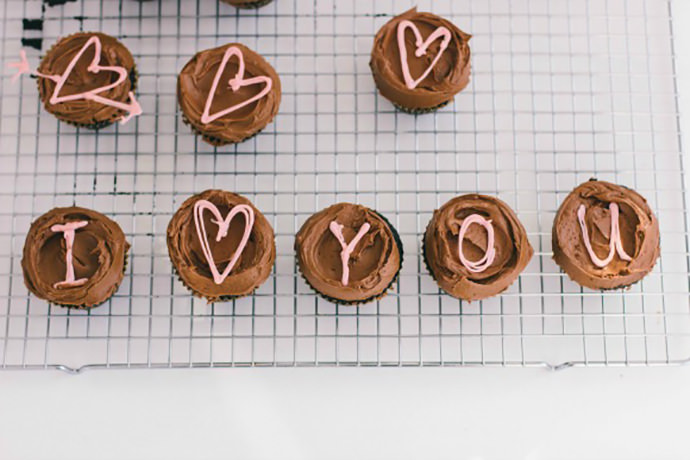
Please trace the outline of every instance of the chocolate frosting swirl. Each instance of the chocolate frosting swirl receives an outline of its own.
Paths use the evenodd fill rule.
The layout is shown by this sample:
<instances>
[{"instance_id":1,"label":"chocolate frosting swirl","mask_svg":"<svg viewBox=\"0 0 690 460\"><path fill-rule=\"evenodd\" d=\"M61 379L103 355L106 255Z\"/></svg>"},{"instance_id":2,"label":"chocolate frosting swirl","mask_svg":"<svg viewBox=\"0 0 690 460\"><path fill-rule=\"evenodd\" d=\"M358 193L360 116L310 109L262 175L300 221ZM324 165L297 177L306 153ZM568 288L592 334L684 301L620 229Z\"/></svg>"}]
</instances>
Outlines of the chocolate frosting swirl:
<instances>
[{"instance_id":1,"label":"chocolate frosting swirl","mask_svg":"<svg viewBox=\"0 0 690 460\"><path fill-rule=\"evenodd\" d=\"M112 100L125 103L129 102L129 92L135 90L137 79L134 60L128 49L113 37L101 33L81 32L62 38L48 51L38 67L40 73L51 75L61 75L75 56L92 36L98 36L102 45L100 66L121 66L130 72L130 77L121 84L98 95ZM46 110L61 120L80 126L94 128L105 126L118 120L127 114L123 110L94 101L83 99L52 104L49 100L56 86L55 82L47 78L37 78L38 89ZM63 87L60 94L62 96L86 92L115 82L118 78L117 73L105 71L94 73L87 70L94 57L94 47L90 46L80 58Z\"/></svg>"},{"instance_id":2,"label":"chocolate frosting swirl","mask_svg":"<svg viewBox=\"0 0 690 460\"><path fill-rule=\"evenodd\" d=\"M652 270L660 254L660 238L658 221L644 198L632 189L607 182L593 179L578 186L568 195L561 205L554 221L552 233L553 258L572 280L581 285L593 289L614 289L628 286L640 280ZM609 207L612 202L619 206L619 224L622 247L632 259L631 261L622 260L617 253L605 267L600 268L593 263L585 246L583 234L578 221L577 213L581 204L585 206L585 223L594 253L602 260L608 255L611 232L611 213Z\"/></svg>"},{"instance_id":3,"label":"chocolate frosting swirl","mask_svg":"<svg viewBox=\"0 0 690 460\"><path fill-rule=\"evenodd\" d=\"M533 250L527 238L525 229L513 211L502 201L494 197L476 194L454 197L435 212L427 227L424 238L424 253L426 264L432 275L442 289L454 297L470 301L490 297L503 291L514 282L533 256ZM477 214L490 222L494 230L494 239L495 256L493 262L484 270L478 273L468 270L459 258L458 244L460 229L464 220L473 214ZM488 240L487 231L479 225L470 225L463 239L463 250L467 259L473 261L481 259L487 251Z\"/></svg>"},{"instance_id":4,"label":"chocolate frosting swirl","mask_svg":"<svg viewBox=\"0 0 690 460\"><path fill-rule=\"evenodd\" d=\"M375 38L371 54L370 66L377 86L382 95L395 104L405 108L416 109L434 108L449 101L468 84L471 70L469 41L472 36L459 29L448 20L427 12L418 12L415 7L398 16L394 17L379 30ZM407 87L403 77L398 40L398 24L404 20L410 20L416 25L424 40L440 26L446 27L451 33L451 41L430 73L413 90ZM433 42L424 56L416 57L414 53L416 49L414 32L407 30L405 36L406 47L410 73L415 79L420 77L431 64L439 51L441 40Z\"/></svg>"},{"instance_id":5,"label":"chocolate frosting swirl","mask_svg":"<svg viewBox=\"0 0 690 460\"><path fill-rule=\"evenodd\" d=\"M204 139L215 145L240 142L256 134L272 121L278 111L281 99L281 86L279 76L273 68L263 57L239 43L231 43L220 47L199 52L185 65L178 78L177 95L179 104L186 120L196 132L202 134ZM241 50L244 57L245 67L244 79L260 76L266 76L272 79L272 89L262 98L207 124L202 123L201 118L214 80L226 50L232 46L236 46ZM264 88L266 84L256 84L242 87L234 92L228 86L228 82L236 76L240 64L236 57L232 57L227 63L215 93L210 113L216 113L256 96Z\"/></svg>"},{"instance_id":6,"label":"chocolate frosting swirl","mask_svg":"<svg viewBox=\"0 0 690 460\"><path fill-rule=\"evenodd\" d=\"M295 247L298 266L303 276L310 286L330 300L340 303L362 303L382 296L392 284L401 268L402 258L402 248L397 235L389 224L380 214L364 206L346 203L339 203L331 206L311 216L303 225L296 236ZM342 276L341 245L328 228L332 220L344 226L342 231L345 241L350 242L365 222L370 224L370 229L354 248L349 261L349 282L345 287L341 281Z\"/></svg>"},{"instance_id":7,"label":"chocolate frosting swirl","mask_svg":"<svg viewBox=\"0 0 690 460\"><path fill-rule=\"evenodd\" d=\"M25 283L28 289L38 297L63 306L82 307L91 307L101 304L113 295L123 279L127 253L129 246L121 229L117 223L100 213L89 209L77 207L54 208L33 222L26 238L23 253L22 265ZM66 275L66 244L63 233L51 231L51 227L77 221L87 221L88 225L75 231L72 259L76 278L89 278L84 285L55 288L55 284L64 280Z\"/></svg>"},{"instance_id":8,"label":"chocolate frosting swirl","mask_svg":"<svg viewBox=\"0 0 690 460\"><path fill-rule=\"evenodd\" d=\"M237 194L221 190L208 190L187 199L173 216L167 230L167 244L170 258L182 282L197 295L205 297L211 302L249 295L268 278L272 270L276 255L274 232L270 224L263 214L246 198ZM194 204L200 200L207 200L215 205L224 218L235 205L244 204L253 208L255 219L247 244L229 275L221 284L216 284L202 249L196 229L194 217ZM209 211L203 214L208 242L219 272L223 271L239 245L245 226L245 218L240 214L232 219L227 235L217 242L216 237L218 226L212 220L213 216Z\"/></svg>"}]
</instances>

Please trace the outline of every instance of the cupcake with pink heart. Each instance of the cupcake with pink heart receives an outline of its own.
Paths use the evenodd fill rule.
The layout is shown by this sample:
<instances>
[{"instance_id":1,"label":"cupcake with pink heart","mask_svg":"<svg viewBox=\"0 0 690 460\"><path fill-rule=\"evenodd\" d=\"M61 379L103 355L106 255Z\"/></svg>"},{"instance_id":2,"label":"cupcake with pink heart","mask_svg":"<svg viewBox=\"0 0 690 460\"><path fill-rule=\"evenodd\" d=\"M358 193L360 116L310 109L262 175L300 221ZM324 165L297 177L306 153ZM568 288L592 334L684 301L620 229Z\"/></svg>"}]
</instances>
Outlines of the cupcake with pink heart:
<instances>
[{"instance_id":1,"label":"cupcake with pink heart","mask_svg":"<svg viewBox=\"0 0 690 460\"><path fill-rule=\"evenodd\" d=\"M468 85L471 71L469 41L471 36L458 28L448 20L428 12L419 12L414 8L387 22L377 33L371 54L370 66L377 87L382 95L393 103L398 108L409 113L420 113L431 112L448 104L456 95Z\"/></svg>"},{"instance_id":2,"label":"cupcake with pink heart","mask_svg":"<svg viewBox=\"0 0 690 460\"><path fill-rule=\"evenodd\" d=\"M79 32L60 39L46 54L35 71L32 71L25 52L21 51L19 60L8 65L15 68L16 73L12 81L15 81L23 74L29 74L36 78L40 97L46 110L60 120L75 126L93 129L103 128L116 122L126 123L132 118L141 114L142 109L135 96L138 77L134 58L127 48L115 38L105 34L96 32Z\"/></svg>"},{"instance_id":3,"label":"cupcake with pink heart","mask_svg":"<svg viewBox=\"0 0 690 460\"><path fill-rule=\"evenodd\" d=\"M254 136L266 127L277 114L281 99L281 84L278 74L264 58L244 45L237 43L233 43L199 52L185 65L178 77L177 95L184 122L191 126L192 130L211 145L220 146L241 142Z\"/></svg>"},{"instance_id":4,"label":"cupcake with pink heart","mask_svg":"<svg viewBox=\"0 0 690 460\"><path fill-rule=\"evenodd\" d=\"M222 301L249 295L268 279L273 267L276 255L274 231L267 219L246 197L222 190L207 190L184 201L169 223L167 231L167 244L170 258L181 282L197 296L206 298L209 302Z\"/></svg>"}]
</instances>

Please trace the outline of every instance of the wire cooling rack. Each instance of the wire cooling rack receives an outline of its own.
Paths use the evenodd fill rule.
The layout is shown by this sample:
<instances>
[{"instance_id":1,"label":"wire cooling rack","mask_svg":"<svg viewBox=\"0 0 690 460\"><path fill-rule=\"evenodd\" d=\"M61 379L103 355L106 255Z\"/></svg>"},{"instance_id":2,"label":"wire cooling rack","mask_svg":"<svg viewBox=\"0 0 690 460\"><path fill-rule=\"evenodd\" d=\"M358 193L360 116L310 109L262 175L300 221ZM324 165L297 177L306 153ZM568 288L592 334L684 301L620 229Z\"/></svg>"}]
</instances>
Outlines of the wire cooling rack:
<instances>
[{"instance_id":1,"label":"wire cooling rack","mask_svg":"<svg viewBox=\"0 0 690 460\"><path fill-rule=\"evenodd\" d=\"M656 365L685 362L690 355L689 262L685 165L681 150L674 55L672 3L660 0L552 1L419 0L419 7L449 18L472 35L473 83L447 107L431 115L411 116L398 112L376 92L368 64L373 35L392 16L414 5L409 0L278 0L258 11L239 11L216 0L78 0L50 7L37 0L3 0L2 5L2 63L15 60L23 43L47 49L59 37L81 30L102 31L120 38L135 55L140 75L139 99L146 113L128 124L91 132L61 124L41 109L34 81L27 78L13 86L7 77L0 82L0 368L56 368L73 371L94 367L358 366L495 365L501 366ZM185 198L212 186L238 192L251 198L274 225L278 255L274 273L253 297L212 305L191 296L172 274L164 232L173 213ZM660 219L663 253L653 273L627 291L599 292L581 289L560 272L551 258L550 231L556 208L572 187L592 177L632 186L647 198ZM420 260L421 236L434 209L455 195L471 191L497 195L515 209L527 229L536 254L520 278L505 294L481 302L463 303L441 294ZM124 229L132 246L126 278L111 302L87 312L51 306L26 292L20 264L23 241L32 220L53 207L75 204L111 215ZM293 236L310 214L338 201L360 202L385 214L401 233L406 259L394 293L375 303L358 308L336 306L313 295L295 270ZM236 146L215 149L198 140L182 122L175 105L176 74L196 51L237 40L260 52L275 66L282 79L283 101L275 122L256 138ZM41 53L27 47L33 67Z\"/></svg>"}]
</instances>

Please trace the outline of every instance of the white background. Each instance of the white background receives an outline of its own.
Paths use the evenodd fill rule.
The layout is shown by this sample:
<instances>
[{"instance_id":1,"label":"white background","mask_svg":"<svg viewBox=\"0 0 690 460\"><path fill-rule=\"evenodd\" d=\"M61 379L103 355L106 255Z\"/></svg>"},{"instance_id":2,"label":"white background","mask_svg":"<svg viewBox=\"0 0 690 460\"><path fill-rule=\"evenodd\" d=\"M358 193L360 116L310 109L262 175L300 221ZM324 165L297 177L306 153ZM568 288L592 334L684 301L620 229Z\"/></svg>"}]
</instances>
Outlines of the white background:
<instances>
[{"instance_id":1,"label":"white background","mask_svg":"<svg viewBox=\"0 0 690 460\"><path fill-rule=\"evenodd\" d=\"M4 373L0 378L0 459L88 459L213 459L222 458L357 459L380 458L415 459L463 458L470 459L613 459L678 459L690 456L687 434L687 418L690 411L690 367L643 369L571 369L559 372L531 369L256 369L167 371L93 371L76 377L59 373Z\"/></svg>"},{"instance_id":2,"label":"white background","mask_svg":"<svg viewBox=\"0 0 690 460\"><path fill-rule=\"evenodd\" d=\"M247 458L464 458L472 459L515 458L535 459L632 458L678 459L690 457L690 445L687 441L687 420L690 413L690 366L667 368L578 368L555 372L538 369L266 369L127 371L95 371L76 376L55 372L5 372L0 375L0 459ZM681 91L685 114L690 113L687 95L690 55L690 2L674 2ZM689 133L686 115L684 132Z\"/></svg>"}]
</instances>

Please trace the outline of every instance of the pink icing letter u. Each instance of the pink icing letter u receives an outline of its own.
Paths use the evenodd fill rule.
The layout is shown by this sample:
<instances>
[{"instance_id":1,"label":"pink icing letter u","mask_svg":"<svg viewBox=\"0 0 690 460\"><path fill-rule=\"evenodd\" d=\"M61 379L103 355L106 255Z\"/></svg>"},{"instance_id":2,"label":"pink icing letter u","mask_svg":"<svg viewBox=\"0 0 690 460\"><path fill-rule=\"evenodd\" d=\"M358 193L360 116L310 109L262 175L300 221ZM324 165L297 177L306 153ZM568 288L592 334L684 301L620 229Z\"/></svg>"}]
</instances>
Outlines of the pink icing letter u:
<instances>
[{"instance_id":1,"label":"pink icing letter u","mask_svg":"<svg viewBox=\"0 0 690 460\"><path fill-rule=\"evenodd\" d=\"M88 280L88 278L81 278L75 280L75 276L73 262L73 247L75 236L75 231L87 225L88 221L74 221L62 225L58 224L52 226L50 231L57 232L62 232L64 236L66 247L66 273L65 280L54 284L53 287L57 289L58 288L79 286L85 284Z\"/></svg>"},{"instance_id":2,"label":"pink icing letter u","mask_svg":"<svg viewBox=\"0 0 690 460\"><path fill-rule=\"evenodd\" d=\"M585 221L586 209L584 204L580 205L577 212L577 216L582 233L585 247L592 261L597 267L602 268L608 265L612 260L615 253L618 253L619 258L626 261L631 261L632 259L625 251L623 247L620 233L619 216L619 206L615 203L610 203L609 206L611 221L609 244L609 253L605 259L599 259L592 248Z\"/></svg>"}]
</instances>

